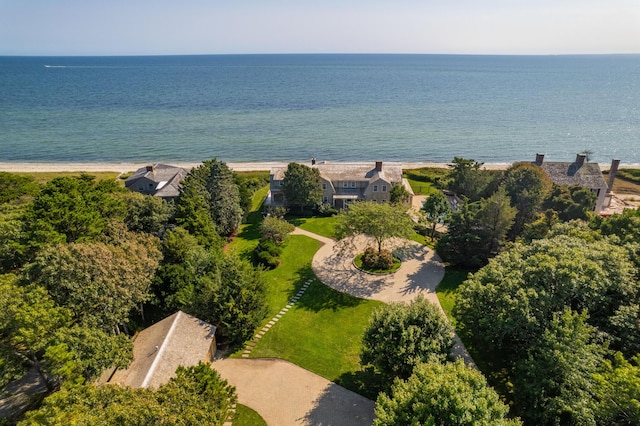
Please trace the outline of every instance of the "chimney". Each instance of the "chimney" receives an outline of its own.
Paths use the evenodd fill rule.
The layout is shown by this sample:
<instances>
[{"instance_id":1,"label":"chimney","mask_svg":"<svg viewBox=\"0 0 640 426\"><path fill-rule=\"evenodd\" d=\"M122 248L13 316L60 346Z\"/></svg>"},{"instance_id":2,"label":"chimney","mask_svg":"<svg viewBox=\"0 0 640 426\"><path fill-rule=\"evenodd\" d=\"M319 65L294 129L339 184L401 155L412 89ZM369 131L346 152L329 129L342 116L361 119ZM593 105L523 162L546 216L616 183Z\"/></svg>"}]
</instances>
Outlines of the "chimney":
<instances>
[{"instance_id":1,"label":"chimney","mask_svg":"<svg viewBox=\"0 0 640 426\"><path fill-rule=\"evenodd\" d=\"M537 153L536 156L535 164L539 166L541 166L543 163L545 154L543 153Z\"/></svg>"},{"instance_id":2,"label":"chimney","mask_svg":"<svg viewBox=\"0 0 640 426\"><path fill-rule=\"evenodd\" d=\"M611 192L613 188L614 181L617 174L618 169L620 161L619 159L613 159L611 165L608 176L608 187L607 192Z\"/></svg>"},{"instance_id":3,"label":"chimney","mask_svg":"<svg viewBox=\"0 0 640 426\"><path fill-rule=\"evenodd\" d=\"M156 168L152 165L148 165L147 164L146 169L149 172L153 172L155 169Z\"/></svg>"},{"instance_id":4,"label":"chimney","mask_svg":"<svg viewBox=\"0 0 640 426\"><path fill-rule=\"evenodd\" d=\"M316 159L315 157L311 159L311 164L312 166L316 165Z\"/></svg>"},{"instance_id":5,"label":"chimney","mask_svg":"<svg viewBox=\"0 0 640 426\"><path fill-rule=\"evenodd\" d=\"M586 158L586 154L577 154L576 158L575 163L577 163L578 167L581 167L584 163Z\"/></svg>"},{"instance_id":6,"label":"chimney","mask_svg":"<svg viewBox=\"0 0 640 426\"><path fill-rule=\"evenodd\" d=\"M375 170L379 172L383 171L382 170L382 161L376 161L375 164Z\"/></svg>"}]
</instances>

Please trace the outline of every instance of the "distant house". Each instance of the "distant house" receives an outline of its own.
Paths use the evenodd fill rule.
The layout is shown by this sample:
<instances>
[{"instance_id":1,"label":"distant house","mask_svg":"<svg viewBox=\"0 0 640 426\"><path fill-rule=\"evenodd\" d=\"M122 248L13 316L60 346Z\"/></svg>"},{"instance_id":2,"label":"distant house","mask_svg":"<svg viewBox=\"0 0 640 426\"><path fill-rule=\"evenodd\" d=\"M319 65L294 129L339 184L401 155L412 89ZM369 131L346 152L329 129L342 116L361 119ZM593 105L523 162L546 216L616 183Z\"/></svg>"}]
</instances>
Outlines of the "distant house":
<instances>
[{"instance_id":1,"label":"distant house","mask_svg":"<svg viewBox=\"0 0 640 426\"><path fill-rule=\"evenodd\" d=\"M577 186L589 189L597 195L597 199L593 211L599 213L607 206L612 185L619 162L619 160L613 160L610 174L609 185L605 180L602 174L600 167L597 163L586 162L586 154L577 154L575 162L554 162L544 161L544 154L537 154L534 164L540 167L556 185Z\"/></svg>"},{"instance_id":2,"label":"distant house","mask_svg":"<svg viewBox=\"0 0 640 426\"><path fill-rule=\"evenodd\" d=\"M168 200L175 198L180 194L180 183L186 176L188 172L185 168L156 163L139 169L125 181L125 185L129 190L147 195L152 195L161 197Z\"/></svg>"},{"instance_id":3,"label":"distant house","mask_svg":"<svg viewBox=\"0 0 640 426\"><path fill-rule=\"evenodd\" d=\"M326 162L318 163L313 159L311 167L318 169L321 178L322 194L322 202L339 209L345 208L351 203L357 201L375 201L380 203L389 202L391 189L396 185L403 185L413 198L413 192L407 180L402 178L402 167L398 165L383 165L383 161L376 161L375 165L364 163L330 163ZM272 205L281 206L287 204L282 189L287 168L280 167L270 170L270 194L267 202Z\"/></svg>"},{"instance_id":4,"label":"distant house","mask_svg":"<svg viewBox=\"0 0 640 426\"><path fill-rule=\"evenodd\" d=\"M133 353L134 358L130 366L125 370L116 370L106 382L136 388L157 387L169 381L173 377L178 366L183 366L187 367L197 365L199 361L210 362L215 354L216 348L215 332L216 327L197 318L179 311L140 332L135 338Z\"/></svg>"}]
</instances>

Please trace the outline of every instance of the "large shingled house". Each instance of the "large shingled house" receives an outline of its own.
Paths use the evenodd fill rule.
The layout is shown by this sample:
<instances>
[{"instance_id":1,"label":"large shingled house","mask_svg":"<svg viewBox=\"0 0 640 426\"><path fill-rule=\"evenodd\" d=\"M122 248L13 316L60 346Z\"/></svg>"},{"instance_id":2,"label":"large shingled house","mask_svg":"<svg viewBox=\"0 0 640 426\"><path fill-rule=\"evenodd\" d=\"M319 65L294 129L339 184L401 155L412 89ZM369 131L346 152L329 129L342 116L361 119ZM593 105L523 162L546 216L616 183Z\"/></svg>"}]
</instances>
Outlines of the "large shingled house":
<instances>
[{"instance_id":1,"label":"large shingled house","mask_svg":"<svg viewBox=\"0 0 640 426\"><path fill-rule=\"evenodd\" d=\"M403 185L413 197L413 192L407 180L402 178L402 167L398 165L383 165L383 161L377 161L373 164L363 163L341 163L317 162L313 159L311 167L318 169L321 178L322 192L322 202L339 209L345 208L351 203L357 201L375 201L380 203L389 202L391 188L395 185ZM278 206L286 205L286 200L282 190L286 167L277 167L270 170L270 191L267 204Z\"/></svg>"},{"instance_id":2,"label":"large shingled house","mask_svg":"<svg viewBox=\"0 0 640 426\"><path fill-rule=\"evenodd\" d=\"M180 182L185 178L188 173L186 169L179 167L164 164L156 163L139 169L125 180L125 185L129 190L147 195L152 195L161 197L165 199L170 200L176 197L180 194Z\"/></svg>"},{"instance_id":3,"label":"large shingled house","mask_svg":"<svg viewBox=\"0 0 640 426\"><path fill-rule=\"evenodd\" d=\"M597 199L593 211L599 214L607 206L610 199L609 194L613 185L613 181L619 164L619 160L613 160L609 175L609 184L605 181L598 163L586 162L586 154L577 154L575 162L554 162L544 161L544 154L537 154L534 164L540 167L556 185L577 186L589 189L597 195Z\"/></svg>"}]
</instances>

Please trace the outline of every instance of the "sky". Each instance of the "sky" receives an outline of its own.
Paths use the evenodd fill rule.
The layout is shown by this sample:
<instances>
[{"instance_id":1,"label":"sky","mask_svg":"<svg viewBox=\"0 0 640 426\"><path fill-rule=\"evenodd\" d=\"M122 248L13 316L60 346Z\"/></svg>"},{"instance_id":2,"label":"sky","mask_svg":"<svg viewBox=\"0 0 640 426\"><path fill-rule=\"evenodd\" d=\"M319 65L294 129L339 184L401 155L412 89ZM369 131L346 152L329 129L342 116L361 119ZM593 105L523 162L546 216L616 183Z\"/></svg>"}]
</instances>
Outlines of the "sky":
<instances>
[{"instance_id":1,"label":"sky","mask_svg":"<svg viewBox=\"0 0 640 426\"><path fill-rule=\"evenodd\" d=\"M640 53L640 0L306 0L0 0L0 55L154 55L177 54L314 53L407 53L430 54L575 54Z\"/></svg>"}]
</instances>

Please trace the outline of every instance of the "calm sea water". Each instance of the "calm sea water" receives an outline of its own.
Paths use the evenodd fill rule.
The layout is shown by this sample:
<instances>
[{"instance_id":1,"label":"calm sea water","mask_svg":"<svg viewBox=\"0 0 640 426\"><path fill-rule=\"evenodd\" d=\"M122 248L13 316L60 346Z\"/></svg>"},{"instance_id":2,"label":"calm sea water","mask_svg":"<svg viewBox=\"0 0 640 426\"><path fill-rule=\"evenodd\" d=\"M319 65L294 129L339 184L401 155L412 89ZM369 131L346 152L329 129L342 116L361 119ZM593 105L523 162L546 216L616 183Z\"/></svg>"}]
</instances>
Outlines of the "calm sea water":
<instances>
[{"instance_id":1,"label":"calm sea water","mask_svg":"<svg viewBox=\"0 0 640 426\"><path fill-rule=\"evenodd\" d=\"M444 162L458 156L494 163L533 159L537 152L545 152L548 160L571 161L579 151L590 150L594 161L608 163L613 156L625 163L640 163L640 55L582 56L333 55L218 55L208 56L112 57L0 57L0 161L128 162L133 161L198 161L214 157L226 161L284 161L309 159L355 161L366 160Z\"/></svg>"}]
</instances>

